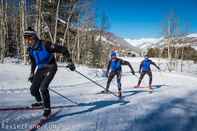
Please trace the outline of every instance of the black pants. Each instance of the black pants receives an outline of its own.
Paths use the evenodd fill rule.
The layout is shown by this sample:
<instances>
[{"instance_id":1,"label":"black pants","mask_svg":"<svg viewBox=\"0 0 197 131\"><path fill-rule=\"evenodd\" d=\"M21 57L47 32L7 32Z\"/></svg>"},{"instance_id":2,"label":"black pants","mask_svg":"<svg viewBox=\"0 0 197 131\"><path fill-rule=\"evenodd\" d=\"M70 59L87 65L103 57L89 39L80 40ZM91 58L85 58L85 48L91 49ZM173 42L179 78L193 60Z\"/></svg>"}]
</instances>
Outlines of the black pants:
<instances>
[{"instance_id":1,"label":"black pants","mask_svg":"<svg viewBox=\"0 0 197 131\"><path fill-rule=\"evenodd\" d=\"M118 90L121 91L121 71L111 71L108 78L106 89L107 91L109 89L110 85L111 82L115 75L116 77L117 75L117 78Z\"/></svg>"},{"instance_id":2,"label":"black pants","mask_svg":"<svg viewBox=\"0 0 197 131\"><path fill-rule=\"evenodd\" d=\"M50 83L54 77L54 74L55 76L57 70L57 66L55 65L54 65L50 67L45 68L47 69L37 70L37 71L35 75L34 76L31 87L30 88L31 95L35 97L36 101L41 102L39 101L43 101L44 107L45 108L50 108L50 97L48 88Z\"/></svg>"},{"instance_id":3,"label":"black pants","mask_svg":"<svg viewBox=\"0 0 197 131\"><path fill-rule=\"evenodd\" d=\"M143 78L146 74L149 76L149 86L151 86L152 82L152 72L150 71L142 71L140 75L140 77L138 83L138 87L140 85Z\"/></svg>"}]
</instances>

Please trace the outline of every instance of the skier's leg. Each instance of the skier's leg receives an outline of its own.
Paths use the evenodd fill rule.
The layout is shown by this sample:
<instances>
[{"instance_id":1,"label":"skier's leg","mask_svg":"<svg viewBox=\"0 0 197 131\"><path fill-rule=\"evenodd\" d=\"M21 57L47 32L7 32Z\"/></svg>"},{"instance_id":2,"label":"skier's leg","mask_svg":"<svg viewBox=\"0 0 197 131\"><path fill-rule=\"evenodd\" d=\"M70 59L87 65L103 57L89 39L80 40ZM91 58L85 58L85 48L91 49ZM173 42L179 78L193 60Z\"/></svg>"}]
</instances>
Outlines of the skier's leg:
<instances>
[{"instance_id":1,"label":"skier's leg","mask_svg":"<svg viewBox=\"0 0 197 131\"><path fill-rule=\"evenodd\" d=\"M56 75L57 67L55 66L51 67L47 70L49 71L45 73L45 77L42 82L40 86L40 91L42 99L43 99L44 105L45 110L50 110L50 97L48 88L50 83L54 77L55 73Z\"/></svg>"},{"instance_id":2,"label":"skier's leg","mask_svg":"<svg viewBox=\"0 0 197 131\"><path fill-rule=\"evenodd\" d=\"M32 84L30 88L30 92L32 96L34 96L37 102L41 102L42 101L41 96L39 90L41 83L43 79L43 74L42 76L41 72L37 71L33 79Z\"/></svg>"},{"instance_id":3,"label":"skier's leg","mask_svg":"<svg viewBox=\"0 0 197 131\"><path fill-rule=\"evenodd\" d=\"M117 80L118 90L118 94L121 98L122 95L121 90L121 71L120 71L118 72L117 73Z\"/></svg>"},{"instance_id":4,"label":"skier's leg","mask_svg":"<svg viewBox=\"0 0 197 131\"><path fill-rule=\"evenodd\" d=\"M141 72L140 77L138 82L137 87L139 87L143 78L146 73L147 72Z\"/></svg>"},{"instance_id":5,"label":"skier's leg","mask_svg":"<svg viewBox=\"0 0 197 131\"><path fill-rule=\"evenodd\" d=\"M121 72L117 72L116 76L117 74L117 80L118 90L121 91Z\"/></svg>"},{"instance_id":6,"label":"skier's leg","mask_svg":"<svg viewBox=\"0 0 197 131\"><path fill-rule=\"evenodd\" d=\"M110 86L110 84L112 80L115 75L115 72L111 71L113 72L110 72L107 83L106 88L106 90L107 92Z\"/></svg>"},{"instance_id":7,"label":"skier's leg","mask_svg":"<svg viewBox=\"0 0 197 131\"><path fill-rule=\"evenodd\" d=\"M149 88L151 88L152 84L152 72L150 70L147 74L149 75Z\"/></svg>"}]
</instances>

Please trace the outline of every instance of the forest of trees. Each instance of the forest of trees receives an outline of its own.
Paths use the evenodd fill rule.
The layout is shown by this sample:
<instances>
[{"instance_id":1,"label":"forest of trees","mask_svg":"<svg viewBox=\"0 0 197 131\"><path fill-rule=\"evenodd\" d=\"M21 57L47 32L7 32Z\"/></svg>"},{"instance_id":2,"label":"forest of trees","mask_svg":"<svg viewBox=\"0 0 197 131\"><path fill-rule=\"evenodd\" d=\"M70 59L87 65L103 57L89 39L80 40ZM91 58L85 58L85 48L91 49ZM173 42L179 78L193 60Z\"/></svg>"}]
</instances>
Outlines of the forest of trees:
<instances>
[{"instance_id":1,"label":"forest of trees","mask_svg":"<svg viewBox=\"0 0 197 131\"><path fill-rule=\"evenodd\" d=\"M172 50L172 58L177 59L189 60L193 60L193 61L197 62L197 52L194 48L190 47L181 47L177 49L173 47ZM158 48L150 48L148 51L148 56L153 57L157 57L168 58L167 54L168 50L167 48L162 49L162 50ZM184 50L183 54L182 55L182 50Z\"/></svg>"},{"instance_id":2,"label":"forest of trees","mask_svg":"<svg viewBox=\"0 0 197 131\"><path fill-rule=\"evenodd\" d=\"M74 59L75 63L84 64L95 67L101 67L105 66L107 58L111 48L109 44L103 44L101 39L104 34L109 27L109 22L107 16L103 13L98 15L92 7L93 0L32 0L0 0L0 47L1 61L2 63L5 57L16 57L23 60L24 63L28 63L28 58L25 46L24 45L23 32L30 26L34 28L38 32L38 36L42 39L50 41L53 43L59 44L67 47L72 55L73 60ZM65 61L60 55L56 54L58 61Z\"/></svg>"}]
</instances>

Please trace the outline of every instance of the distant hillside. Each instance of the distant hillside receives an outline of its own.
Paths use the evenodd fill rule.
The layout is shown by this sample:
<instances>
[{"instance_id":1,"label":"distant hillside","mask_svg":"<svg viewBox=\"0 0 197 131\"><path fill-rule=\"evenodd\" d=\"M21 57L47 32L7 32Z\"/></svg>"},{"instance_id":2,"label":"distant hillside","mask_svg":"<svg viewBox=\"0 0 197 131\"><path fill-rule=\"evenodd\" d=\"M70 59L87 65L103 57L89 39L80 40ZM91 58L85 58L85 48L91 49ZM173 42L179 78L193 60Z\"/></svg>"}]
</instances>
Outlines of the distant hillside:
<instances>
[{"instance_id":1,"label":"distant hillside","mask_svg":"<svg viewBox=\"0 0 197 131\"><path fill-rule=\"evenodd\" d=\"M145 50L149 48L153 48L158 47L156 48L164 47L164 40L161 36L161 38L151 38L135 39L125 39L126 41L132 45L137 47L143 50ZM184 43L184 45L182 44L178 44L173 46L190 46L196 49L197 49L197 34L190 34L184 37L180 37L175 40L180 42L178 43Z\"/></svg>"},{"instance_id":2,"label":"distant hillside","mask_svg":"<svg viewBox=\"0 0 197 131\"><path fill-rule=\"evenodd\" d=\"M103 35L105 36L101 38L103 42L107 42L105 43L110 44L113 46L114 46L130 50L138 54L142 51L139 49L139 48L132 45L122 38L118 36L117 36L114 34L110 32L107 32Z\"/></svg>"}]
</instances>

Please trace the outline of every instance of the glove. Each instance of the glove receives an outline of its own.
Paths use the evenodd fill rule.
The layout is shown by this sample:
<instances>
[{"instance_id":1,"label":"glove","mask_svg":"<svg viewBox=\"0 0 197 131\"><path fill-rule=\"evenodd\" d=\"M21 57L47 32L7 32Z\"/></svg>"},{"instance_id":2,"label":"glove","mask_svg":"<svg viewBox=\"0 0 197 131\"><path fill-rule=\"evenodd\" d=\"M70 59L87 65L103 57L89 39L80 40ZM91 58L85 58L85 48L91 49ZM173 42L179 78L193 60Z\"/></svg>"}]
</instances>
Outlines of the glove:
<instances>
[{"instance_id":1,"label":"glove","mask_svg":"<svg viewBox=\"0 0 197 131\"><path fill-rule=\"evenodd\" d=\"M33 80L33 76L34 77L33 73L31 73L28 79L28 82L29 80L32 84Z\"/></svg>"},{"instance_id":2,"label":"glove","mask_svg":"<svg viewBox=\"0 0 197 131\"><path fill-rule=\"evenodd\" d=\"M139 69L139 74L141 74L141 71Z\"/></svg>"},{"instance_id":3,"label":"glove","mask_svg":"<svg viewBox=\"0 0 197 131\"><path fill-rule=\"evenodd\" d=\"M72 63L71 63L66 66L66 67L70 69L71 71L75 71L76 68L74 64Z\"/></svg>"},{"instance_id":4,"label":"glove","mask_svg":"<svg viewBox=\"0 0 197 131\"><path fill-rule=\"evenodd\" d=\"M157 67L159 71L161 71L160 67Z\"/></svg>"},{"instance_id":5,"label":"glove","mask_svg":"<svg viewBox=\"0 0 197 131\"><path fill-rule=\"evenodd\" d=\"M135 72L133 71L130 72L134 75L135 75Z\"/></svg>"}]
</instances>

